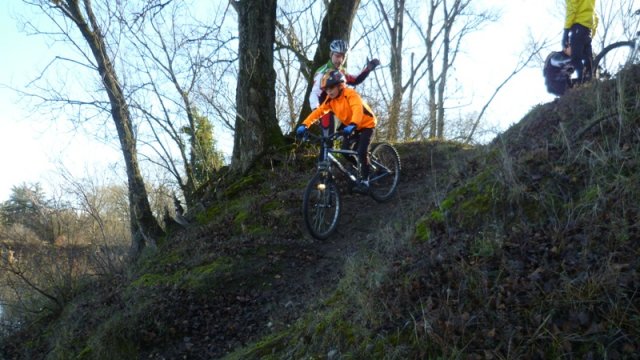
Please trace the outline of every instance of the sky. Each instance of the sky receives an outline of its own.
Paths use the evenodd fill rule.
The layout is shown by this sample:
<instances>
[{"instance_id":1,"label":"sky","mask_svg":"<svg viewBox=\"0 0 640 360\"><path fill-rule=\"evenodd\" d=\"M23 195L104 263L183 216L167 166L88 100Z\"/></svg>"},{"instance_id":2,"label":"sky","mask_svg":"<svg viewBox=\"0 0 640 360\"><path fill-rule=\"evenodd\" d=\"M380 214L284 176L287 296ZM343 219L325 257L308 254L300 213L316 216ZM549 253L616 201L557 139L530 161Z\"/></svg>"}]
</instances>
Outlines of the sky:
<instances>
[{"instance_id":1,"label":"sky","mask_svg":"<svg viewBox=\"0 0 640 360\"><path fill-rule=\"evenodd\" d=\"M46 186L55 178L57 169L62 165L74 175L81 177L121 161L121 154L117 149L95 140L94 136L74 130L68 121L57 121L46 114L33 112L33 104L18 95L12 88L22 88L37 76L58 51L55 44L49 44L44 36L26 36L15 18L15 14L25 10L21 0L0 1L0 94L0 152L1 156L0 177L0 202L8 200L12 187L25 183L39 182ZM477 0L490 6L502 9L501 20L468 37L465 52L456 66L457 76L462 79L465 87L463 102L479 110L494 90L513 69L530 33L559 43L563 24L563 10L556 1L528 0ZM484 117L498 131L502 131L518 121L535 105L553 100L553 96L545 91L540 62L525 70L513 78L498 95ZM233 141L219 141L222 152L231 153Z\"/></svg>"}]
</instances>

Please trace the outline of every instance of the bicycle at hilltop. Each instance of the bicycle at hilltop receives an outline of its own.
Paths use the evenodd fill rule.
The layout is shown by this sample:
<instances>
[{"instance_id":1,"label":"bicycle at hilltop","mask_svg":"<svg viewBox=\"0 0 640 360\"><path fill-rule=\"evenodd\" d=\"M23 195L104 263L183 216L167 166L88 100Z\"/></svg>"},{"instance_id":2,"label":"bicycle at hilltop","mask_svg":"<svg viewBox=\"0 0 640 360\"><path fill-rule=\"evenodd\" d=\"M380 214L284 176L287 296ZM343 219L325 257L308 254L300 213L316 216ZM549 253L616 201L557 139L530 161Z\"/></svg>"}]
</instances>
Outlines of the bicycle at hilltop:
<instances>
[{"instance_id":1,"label":"bicycle at hilltop","mask_svg":"<svg viewBox=\"0 0 640 360\"><path fill-rule=\"evenodd\" d=\"M634 38L627 40L615 42L603 48L594 58L593 64L594 78L599 79L609 79L618 71L625 66L631 64L640 62L640 8L631 14L631 16L636 16L638 20L635 22Z\"/></svg>"},{"instance_id":2,"label":"bicycle at hilltop","mask_svg":"<svg viewBox=\"0 0 640 360\"><path fill-rule=\"evenodd\" d=\"M319 143L320 149L316 171L305 188L303 198L303 216L306 228L313 237L322 240L326 239L336 230L342 208L341 196L336 177L339 174L345 175L350 188L362 181L361 176L361 164L356 151L352 150L338 149L332 147L333 143L342 139L343 135L340 130L332 134L327 129L323 129L320 135L307 132L302 141L311 141ZM378 144L369 152L370 160L370 170L368 195L378 202L384 202L390 200L396 193L400 175L401 166L399 154L391 144L384 142ZM348 160L347 157L352 157L354 162Z\"/></svg>"}]
</instances>

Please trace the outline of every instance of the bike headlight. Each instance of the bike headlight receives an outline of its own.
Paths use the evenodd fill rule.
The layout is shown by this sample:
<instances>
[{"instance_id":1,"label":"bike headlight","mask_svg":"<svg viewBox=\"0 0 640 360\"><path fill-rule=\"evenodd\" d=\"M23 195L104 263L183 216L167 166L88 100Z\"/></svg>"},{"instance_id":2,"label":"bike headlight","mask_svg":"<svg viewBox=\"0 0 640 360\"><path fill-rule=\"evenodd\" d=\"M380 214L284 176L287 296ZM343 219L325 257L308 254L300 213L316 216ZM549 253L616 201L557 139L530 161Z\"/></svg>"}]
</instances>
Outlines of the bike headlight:
<instances>
[{"instance_id":1,"label":"bike headlight","mask_svg":"<svg viewBox=\"0 0 640 360\"><path fill-rule=\"evenodd\" d=\"M326 188L326 184L322 183L318 183L320 184L317 184L317 189L320 191L324 191Z\"/></svg>"}]
</instances>

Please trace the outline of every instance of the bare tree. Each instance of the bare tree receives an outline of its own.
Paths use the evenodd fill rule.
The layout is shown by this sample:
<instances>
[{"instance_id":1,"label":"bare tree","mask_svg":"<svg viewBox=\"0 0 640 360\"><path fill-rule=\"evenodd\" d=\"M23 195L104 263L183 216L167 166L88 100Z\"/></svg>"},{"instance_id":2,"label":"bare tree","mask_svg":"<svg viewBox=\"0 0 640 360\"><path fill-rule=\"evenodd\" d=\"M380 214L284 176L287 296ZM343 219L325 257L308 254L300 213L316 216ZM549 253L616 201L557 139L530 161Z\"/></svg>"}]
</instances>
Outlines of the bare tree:
<instances>
[{"instance_id":1,"label":"bare tree","mask_svg":"<svg viewBox=\"0 0 640 360\"><path fill-rule=\"evenodd\" d=\"M392 3L392 10L387 10L382 0L377 0L376 5L383 19L389 35L390 47L390 59L389 68L391 79L392 96L389 105L389 113L386 132L386 137L389 141L398 139L401 106L404 89L403 88L402 79L403 71L402 66L403 56L402 58L404 35L404 24L405 0L394 0Z\"/></svg>"},{"instance_id":2,"label":"bare tree","mask_svg":"<svg viewBox=\"0 0 640 360\"><path fill-rule=\"evenodd\" d=\"M455 0L451 1L443 0L431 0L432 9L436 10L438 7L442 12L442 38L441 43L442 49L440 61L440 71L439 80L436 85L437 89L436 100L437 113L436 122L431 125L430 137L444 138L445 114L445 92L447 84L448 73L452 67L459 52L460 46L464 37L472 31L477 31L480 26L490 20L495 20L492 14L487 11L475 14L470 10L471 0ZM427 64L429 68L435 64ZM429 41L426 37L424 41Z\"/></svg>"},{"instance_id":3,"label":"bare tree","mask_svg":"<svg viewBox=\"0 0 640 360\"><path fill-rule=\"evenodd\" d=\"M98 73L108 99L110 114L116 129L127 172L132 242L130 254L133 259L137 258L146 245L153 244L162 236L163 232L151 210L143 178L141 174L137 156L136 140L130 111L122 84L119 79L110 53L113 49L105 38L105 33L94 10L95 6L91 1L67 0L40 0L27 3L39 6L54 22L65 37L80 51L88 63L84 65L93 69ZM82 51L85 47L75 41L70 29L62 22L58 20L55 14L48 11L50 8L54 9L74 26L80 33L89 49L89 52ZM108 9L108 4L102 9Z\"/></svg>"},{"instance_id":4,"label":"bare tree","mask_svg":"<svg viewBox=\"0 0 640 360\"><path fill-rule=\"evenodd\" d=\"M197 190L213 177L215 172L222 164L222 156L216 149L210 120L199 112L197 103L200 93L199 84L211 81L212 67L226 66L234 60L225 49L232 38L221 37L220 31L228 9L223 9L219 12L221 19L219 24L199 24L182 2L166 6L165 10L152 13L144 17L135 15L132 19L120 18L129 31L125 34L133 38L131 43L137 50L139 55L129 62L135 73L143 75L136 96L132 97L134 106L148 121L153 139L147 143L154 151L158 159L151 160L171 174L182 191L187 207L191 208L197 201ZM153 106L148 103L159 103L159 110ZM172 154L176 147L178 151L177 157Z\"/></svg>"},{"instance_id":5,"label":"bare tree","mask_svg":"<svg viewBox=\"0 0 640 360\"><path fill-rule=\"evenodd\" d=\"M320 27L320 20L315 16L319 8L324 9L324 5L318 0L313 0L309 4L291 3L291 2L278 6L278 15L276 27L276 42L275 55L277 78L277 113L284 131L289 132L294 128L298 121L300 109L305 100L304 93L308 86L308 80L311 76L311 61L307 55L311 49L317 47L317 38Z\"/></svg>"},{"instance_id":6,"label":"bare tree","mask_svg":"<svg viewBox=\"0 0 640 360\"><path fill-rule=\"evenodd\" d=\"M258 2L247 0L230 1L238 13L239 45L239 70L236 94L236 108L237 112L235 126L234 146L231 167L237 171L244 172L251 168L255 162L269 151L283 144L283 137L275 113L275 87L276 77L273 65L273 49L275 38L276 8L276 0L267 0Z\"/></svg>"},{"instance_id":7,"label":"bare tree","mask_svg":"<svg viewBox=\"0 0 640 360\"><path fill-rule=\"evenodd\" d=\"M636 29L635 25L638 19L630 15L635 11L640 9L640 5L635 0L603 0L597 2L597 14L599 19L597 31L598 35L598 43L594 42L594 53L613 42L634 38Z\"/></svg>"},{"instance_id":8,"label":"bare tree","mask_svg":"<svg viewBox=\"0 0 640 360\"><path fill-rule=\"evenodd\" d=\"M125 245L129 238L128 233L129 231L126 220L129 216L126 186L118 184L107 184L114 179L109 179L107 173L96 177L96 173L92 172L91 176L87 175L80 178L74 177L68 169L59 164L58 172L60 179L60 189L65 199L68 207L72 209L77 218L82 219L82 236L86 238L86 242L106 248L119 248Z\"/></svg>"},{"instance_id":9,"label":"bare tree","mask_svg":"<svg viewBox=\"0 0 640 360\"><path fill-rule=\"evenodd\" d=\"M392 140L400 138L408 139L421 137L422 132L428 127L428 137L444 137L446 100L449 73L455 62L463 39L470 32L479 30L482 25L497 19L497 15L490 10L476 11L470 7L472 0L430 0L425 3L415 3L402 0L375 0L377 12L385 24L385 37L376 32L368 36L370 45L386 38L389 55L389 81L378 79L379 87L389 92L383 94L383 98L389 109L388 121L385 125L386 137ZM416 93L422 93L417 89L426 89L427 107L426 123L420 124L415 121ZM405 38L409 36L418 36L422 41L422 46L405 49ZM411 23L405 24L405 14ZM391 84L389 90L385 83ZM408 60L404 54L410 54Z\"/></svg>"},{"instance_id":10,"label":"bare tree","mask_svg":"<svg viewBox=\"0 0 640 360\"><path fill-rule=\"evenodd\" d=\"M281 120L281 126L284 126L285 132L290 132L296 125L298 117L298 104L303 102L302 96L299 96L302 86L306 84L306 79L300 71L297 65L297 60L293 58L291 52L281 50L276 52L276 61L279 65L279 75L277 79L277 87L276 91L281 95L277 97L276 110L278 116Z\"/></svg>"}]
</instances>

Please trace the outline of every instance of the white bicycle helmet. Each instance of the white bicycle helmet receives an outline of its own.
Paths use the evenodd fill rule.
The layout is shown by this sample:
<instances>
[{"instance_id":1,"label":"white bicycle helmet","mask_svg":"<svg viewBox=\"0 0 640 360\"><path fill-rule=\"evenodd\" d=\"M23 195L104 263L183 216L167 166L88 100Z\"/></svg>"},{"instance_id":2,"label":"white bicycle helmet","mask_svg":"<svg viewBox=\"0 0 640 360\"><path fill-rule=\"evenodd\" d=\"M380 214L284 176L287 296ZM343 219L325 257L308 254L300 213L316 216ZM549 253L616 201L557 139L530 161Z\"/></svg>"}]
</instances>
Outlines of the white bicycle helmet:
<instances>
[{"instance_id":1,"label":"white bicycle helmet","mask_svg":"<svg viewBox=\"0 0 640 360\"><path fill-rule=\"evenodd\" d=\"M330 44L330 51L339 53L346 54L348 50L348 45L344 40L338 39L337 40L333 40Z\"/></svg>"}]
</instances>

